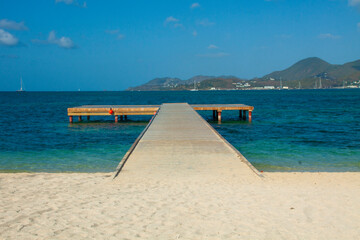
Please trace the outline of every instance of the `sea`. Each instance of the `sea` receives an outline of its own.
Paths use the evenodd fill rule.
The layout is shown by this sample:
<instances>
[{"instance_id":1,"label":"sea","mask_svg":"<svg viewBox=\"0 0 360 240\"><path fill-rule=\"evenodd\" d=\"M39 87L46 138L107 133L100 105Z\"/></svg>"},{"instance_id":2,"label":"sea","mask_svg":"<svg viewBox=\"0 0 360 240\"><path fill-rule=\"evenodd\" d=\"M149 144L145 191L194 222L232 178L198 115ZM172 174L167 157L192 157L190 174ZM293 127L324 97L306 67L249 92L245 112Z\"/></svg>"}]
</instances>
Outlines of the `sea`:
<instances>
[{"instance_id":1,"label":"sea","mask_svg":"<svg viewBox=\"0 0 360 240\"><path fill-rule=\"evenodd\" d=\"M129 116L127 121L114 123L113 116L93 117L88 121L69 123L66 108L84 105L139 105L184 102L191 104L244 104L254 106L252 123L239 120L237 111L223 111L221 124L212 120L212 111L203 111L199 112L216 130L245 156L258 170L283 172L292 171L327 171L331 172L360 171L360 89L315 89L309 90L224 91L183 91L149 92L130 92L126 91L110 92L0 92L0 172L113 172L135 140L149 122L152 116Z\"/></svg>"}]
</instances>

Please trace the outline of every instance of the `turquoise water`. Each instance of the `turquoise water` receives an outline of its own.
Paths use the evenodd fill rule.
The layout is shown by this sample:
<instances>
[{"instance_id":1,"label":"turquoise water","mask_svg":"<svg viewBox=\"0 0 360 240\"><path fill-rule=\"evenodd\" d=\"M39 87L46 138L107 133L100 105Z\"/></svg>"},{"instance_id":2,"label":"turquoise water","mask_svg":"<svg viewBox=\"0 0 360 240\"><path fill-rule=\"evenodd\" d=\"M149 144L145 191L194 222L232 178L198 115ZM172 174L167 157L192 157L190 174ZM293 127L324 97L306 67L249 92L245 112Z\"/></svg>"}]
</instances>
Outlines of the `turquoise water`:
<instances>
[{"instance_id":1,"label":"turquoise water","mask_svg":"<svg viewBox=\"0 0 360 240\"><path fill-rule=\"evenodd\" d=\"M199 112L204 117L257 168L264 171L360 171L360 89L345 90L305 90L283 91L219 91L179 92L26 92L22 93L12 92L0 92L0 172L44 171L49 172L113 172L119 162L148 122L152 116L130 116L129 121L115 124L111 117L93 117L91 122L68 124L67 108L87 104L160 104L164 102L187 102L191 104L214 103L242 103L255 106L252 124L238 120L238 112L224 111L222 125L212 121L212 112Z\"/></svg>"}]
</instances>

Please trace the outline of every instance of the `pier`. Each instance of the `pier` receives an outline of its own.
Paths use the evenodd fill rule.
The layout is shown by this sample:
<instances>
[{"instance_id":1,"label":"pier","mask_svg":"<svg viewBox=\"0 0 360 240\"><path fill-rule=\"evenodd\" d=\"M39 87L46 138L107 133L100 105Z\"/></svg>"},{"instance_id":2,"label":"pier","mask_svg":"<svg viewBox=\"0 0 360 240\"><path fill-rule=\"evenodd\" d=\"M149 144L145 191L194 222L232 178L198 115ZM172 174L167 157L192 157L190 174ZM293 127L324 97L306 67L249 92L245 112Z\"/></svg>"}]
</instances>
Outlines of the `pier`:
<instances>
[{"instance_id":1,"label":"pier","mask_svg":"<svg viewBox=\"0 0 360 240\"><path fill-rule=\"evenodd\" d=\"M82 121L85 116L89 121L91 116L114 116L114 121L117 122L120 120L126 120L129 115L155 115L159 109L161 105L85 105L83 106L68 108L69 121L71 124L74 120L74 116L78 117L78 121ZM239 111L239 119L244 120L252 121L252 112L255 107L242 104L196 104L194 105L190 105L194 110L199 111L212 111L214 120L222 121L222 111Z\"/></svg>"},{"instance_id":2,"label":"pier","mask_svg":"<svg viewBox=\"0 0 360 240\"><path fill-rule=\"evenodd\" d=\"M204 174L214 180L236 175L242 178L244 177L250 179L262 176L246 159L243 155L230 144L199 115L194 109L200 106L191 106L185 103L176 103L174 104L162 104L158 111L127 153L125 155L118 166L114 178L118 176L121 171L121 181L128 181L136 183L136 179L144 178L148 181L152 179L159 179L162 181L169 178L195 178Z\"/></svg>"}]
</instances>

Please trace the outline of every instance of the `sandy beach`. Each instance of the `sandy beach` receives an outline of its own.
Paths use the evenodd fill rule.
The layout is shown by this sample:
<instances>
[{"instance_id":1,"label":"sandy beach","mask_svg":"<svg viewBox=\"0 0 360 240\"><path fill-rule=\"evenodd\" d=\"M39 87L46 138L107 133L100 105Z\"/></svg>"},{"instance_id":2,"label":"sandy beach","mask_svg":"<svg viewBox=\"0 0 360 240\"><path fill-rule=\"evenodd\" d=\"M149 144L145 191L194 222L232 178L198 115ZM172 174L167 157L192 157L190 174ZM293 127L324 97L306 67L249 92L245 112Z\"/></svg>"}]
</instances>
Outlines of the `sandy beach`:
<instances>
[{"instance_id":1,"label":"sandy beach","mask_svg":"<svg viewBox=\"0 0 360 240\"><path fill-rule=\"evenodd\" d=\"M1 173L0 178L0 239L182 239L360 239L360 173L265 173L263 178L244 178L231 174L218 179L201 175L189 178L184 175L166 179L148 179L140 176L136 180L137 185L120 175L116 180L112 180L112 173Z\"/></svg>"},{"instance_id":2,"label":"sandy beach","mask_svg":"<svg viewBox=\"0 0 360 240\"><path fill-rule=\"evenodd\" d=\"M269 173L259 174L241 154L229 144L208 124L186 104L169 104L156 117L132 153L121 162L125 164L118 176L113 180L115 173L0 173L0 239L247 239L284 239L288 240L295 239L339 239L343 240L360 239L360 172L328 173ZM174 126L175 118L181 120Z\"/></svg>"}]
</instances>

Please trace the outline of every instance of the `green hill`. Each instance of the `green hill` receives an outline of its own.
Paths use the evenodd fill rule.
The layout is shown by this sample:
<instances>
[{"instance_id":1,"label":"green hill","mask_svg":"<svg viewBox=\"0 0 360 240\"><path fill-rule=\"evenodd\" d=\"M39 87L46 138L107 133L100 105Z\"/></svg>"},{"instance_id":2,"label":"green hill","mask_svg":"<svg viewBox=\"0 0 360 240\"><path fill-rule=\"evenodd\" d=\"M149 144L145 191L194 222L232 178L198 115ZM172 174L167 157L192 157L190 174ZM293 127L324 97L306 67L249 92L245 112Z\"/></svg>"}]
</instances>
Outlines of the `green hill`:
<instances>
[{"instance_id":1,"label":"green hill","mask_svg":"<svg viewBox=\"0 0 360 240\"><path fill-rule=\"evenodd\" d=\"M344 65L340 65L330 64L320 58L312 57L300 61L296 63L290 67L282 71L277 71L270 74L264 76L263 79L268 79L272 78L277 80L281 79L286 81L312 79L317 77L321 77L323 79L331 81L335 84L345 81L355 81L359 80L360 76L360 60L343 64Z\"/></svg>"},{"instance_id":2,"label":"green hill","mask_svg":"<svg viewBox=\"0 0 360 240\"><path fill-rule=\"evenodd\" d=\"M134 91L148 91L167 90L172 89L178 86L182 81L181 79L177 78L164 77L162 78L157 78L153 79L146 83L142 85L135 87L127 89L127 90Z\"/></svg>"},{"instance_id":3,"label":"green hill","mask_svg":"<svg viewBox=\"0 0 360 240\"><path fill-rule=\"evenodd\" d=\"M312 57L304 59L281 71L276 71L266 75L261 78L255 78L250 80L246 80L231 76L217 76L219 77L198 75L186 80L182 80L178 78L172 78L168 77L160 78L156 78L142 85L126 89L130 91L147 91L170 90L192 90L195 85L197 89L202 90L225 89L247 89L262 88L265 86L272 86L277 89L280 85L280 79L282 82L283 86L287 86L290 88L305 88L309 89L321 87L326 88L340 87L344 85L348 86L353 85L359 85L360 79L360 60L355 61L339 65L331 64L317 57Z\"/></svg>"},{"instance_id":4,"label":"green hill","mask_svg":"<svg viewBox=\"0 0 360 240\"><path fill-rule=\"evenodd\" d=\"M220 77L198 75L186 80L182 80L178 78L171 78L167 77L161 78L156 78L142 85L136 87L132 87L126 90L131 91L150 91L173 90L187 90L194 89L195 85L197 89L204 90L210 90L211 88L222 89L231 89L235 86L232 84L241 81L245 81L238 78L231 76L218 76Z\"/></svg>"},{"instance_id":5,"label":"green hill","mask_svg":"<svg viewBox=\"0 0 360 240\"><path fill-rule=\"evenodd\" d=\"M356 61L347 63L343 65L340 65L329 71L329 75L334 77L334 78L346 81L352 81L359 80L360 78L360 60L358 60Z\"/></svg>"},{"instance_id":6,"label":"green hill","mask_svg":"<svg viewBox=\"0 0 360 240\"><path fill-rule=\"evenodd\" d=\"M297 80L304 79L306 78L315 76L325 72L328 72L334 69L338 65L332 65L321 59L316 57L310 57L312 58L307 58L300 61L296 63L290 67L282 71L276 71L267 75L266 75L262 78L267 79L272 78L277 79L283 78L281 79L283 80Z\"/></svg>"}]
</instances>

